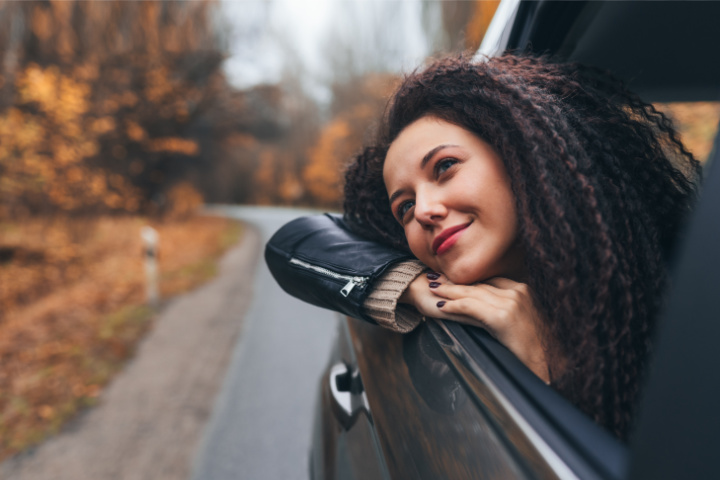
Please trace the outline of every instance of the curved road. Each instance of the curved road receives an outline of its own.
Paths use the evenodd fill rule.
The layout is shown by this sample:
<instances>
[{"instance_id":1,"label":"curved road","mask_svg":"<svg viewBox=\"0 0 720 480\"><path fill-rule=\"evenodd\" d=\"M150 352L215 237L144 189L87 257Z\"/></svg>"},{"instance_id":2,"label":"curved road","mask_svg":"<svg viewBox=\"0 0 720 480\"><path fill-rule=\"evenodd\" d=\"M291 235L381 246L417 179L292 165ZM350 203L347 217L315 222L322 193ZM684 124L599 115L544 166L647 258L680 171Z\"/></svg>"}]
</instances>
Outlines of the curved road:
<instances>
[{"instance_id":1,"label":"curved road","mask_svg":"<svg viewBox=\"0 0 720 480\"><path fill-rule=\"evenodd\" d=\"M190 477L200 480L252 479L287 480L307 478L313 408L321 372L327 360L337 325L337 314L304 304L282 292L271 277L262 259L263 246L272 233L290 219L309 212L305 210L251 207L213 207L209 213L231 216L255 225L222 260L218 277L197 290L168 301L138 348L136 355L101 394L98 405L75 418L59 433L39 445L0 463L0 479L20 480L183 480Z\"/></svg>"},{"instance_id":2,"label":"curved road","mask_svg":"<svg viewBox=\"0 0 720 480\"><path fill-rule=\"evenodd\" d=\"M287 480L308 478L308 463L313 411L320 375L328 360L337 325L337 314L301 302L284 293L273 280L262 260L254 279L254 297L244 321L243 331L236 346L225 379L195 458L192 479L199 480L251 479ZM263 245L282 224L308 211L265 207L214 207L209 211L243 220L254 225L260 230Z\"/></svg>"}]
</instances>

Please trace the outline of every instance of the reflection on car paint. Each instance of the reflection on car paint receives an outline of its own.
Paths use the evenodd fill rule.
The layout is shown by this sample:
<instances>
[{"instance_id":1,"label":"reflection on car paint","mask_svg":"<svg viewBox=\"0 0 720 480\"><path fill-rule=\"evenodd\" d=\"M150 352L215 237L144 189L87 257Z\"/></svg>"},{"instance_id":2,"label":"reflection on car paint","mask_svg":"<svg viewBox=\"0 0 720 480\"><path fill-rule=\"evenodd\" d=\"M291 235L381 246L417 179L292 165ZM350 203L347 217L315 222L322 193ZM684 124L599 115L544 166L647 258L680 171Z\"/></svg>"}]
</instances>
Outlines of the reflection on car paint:
<instances>
[{"instance_id":1,"label":"reflection on car paint","mask_svg":"<svg viewBox=\"0 0 720 480\"><path fill-rule=\"evenodd\" d=\"M495 428L467 397L465 388L448 365L443 363L440 352L431 350L428 324L424 324L406 337L388 332L362 321L349 318L347 322L354 349L362 349L362 354L357 356L358 365L368 397L376 435L391 478L438 479L526 478L526 472L508 450L506 442L496 433ZM421 378L429 376L441 381L442 387L436 390Z\"/></svg>"}]
</instances>

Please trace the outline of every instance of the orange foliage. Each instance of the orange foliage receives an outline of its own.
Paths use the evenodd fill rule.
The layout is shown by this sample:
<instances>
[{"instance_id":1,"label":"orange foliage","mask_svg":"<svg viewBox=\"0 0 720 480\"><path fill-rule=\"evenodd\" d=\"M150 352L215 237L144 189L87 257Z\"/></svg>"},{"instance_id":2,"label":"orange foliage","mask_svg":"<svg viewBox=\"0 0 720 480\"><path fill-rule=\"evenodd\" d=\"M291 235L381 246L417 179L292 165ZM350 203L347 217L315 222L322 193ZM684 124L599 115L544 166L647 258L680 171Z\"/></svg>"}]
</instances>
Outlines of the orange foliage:
<instances>
[{"instance_id":1,"label":"orange foliage","mask_svg":"<svg viewBox=\"0 0 720 480\"><path fill-rule=\"evenodd\" d=\"M280 148L270 145L257 145L256 152L258 159L258 165L252 177L252 199L255 204L263 205L282 204L290 205L297 204L306 191L297 174L297 167L296 158L288 148ZM256 144L243 145L247 148Z\"/></svg>"},{"instance_id":2,"label":"orange foliage","mask_svg":"<svg viewBox=\"0 0 720 480\"><path fill-rule=\"evenodd\" d=\"M247 149L252 148L257 146L258 142L256 138L250 135L240 133L236 133L231 135L226 138L226 146L230 148L236 148Z\"/></svg>"},{"instance_id":3,"label":"orange foliage","mask_svg":"<svg viewBox=\"0 0 720 480\"><path fill-rule=\"evenodd\" d=\"M475 3L472 17L469 19L465 31L465 45L467 49L476 50L479 46L499 5L500 0L475 0Z\"/></svg>"},{"instance_id":4,"label":"orange foliage","mask_svg":"<svg viewBox=\"0 0 720 480\"><path fill-rule=\"evenodd\" d=\"M126 123L126 133L129 139L136 142L139 142L145 139L147 135L145 131L142 127L132 120L128 120Z\"/></svg>"},{"instance_id":5,"label":"orange foliage","mask_svg":"<svg viewBox=\"0 0 720 480\"><path fill-rule=\"evenodd\" d=\"M710 155L720 120L720 102L678 102L674 103L656 104L657 108L670 116L679 132L684 145L703 163Z\"/></svg>"},{"instance_id":6,"label":"orange foliage","mask_svg":"<svg viewBox=\"0 0 720 480\"><path fill-rule=\"evenodd\" d=\"M167 195L167 199L172 208L166 213L169 218L184 218L196 212L203 205L203 196L188 182L182 182L171 188Z\"/></svg>"},{"instance_id":7,"label":"orange foliage","mask_svg":"<svg viewBox=\"0 0 720 480\"><path fill-rule=\"evenodd\" d=\"M6 203L23 198L33 206L49 203L65 211L70 211L85 207L103 207L133 211L139 206L139 192L123 178L117 178L110 184L105 170L88 165L84 161L98 154L100 137L115 128L114 118L88 115L90 109L89 96L91 89L89 84L66 76L55 66L44 68L31 63L16 78L16 104L0 115L0 168L4 174L0 178L0 200Z\"/></svg>"},{"instance_id":8,"label":"orange foliage","mask_svg":"<svg viewBox=\"0 0 720 480\"><path fill-rule=\"evenodd\" d=\"M255 196L254 200L257 205L270 205L274 201L271 193L275 188L276 182L275 178L276 162L276 158L277 152L271 148L266 148L260 154L259 161L259 165L254 174Z\"/></svg>"},{"instance_id":9,"label":"orange foliage","mask_svg":"<svg viewBox=\"0 0 720 480\"><path fill-rule=\"evenodd\" d=\"M199 146L196 141L177 137L167 137L163 138L152 139L147 145L147 151L157 152L178 153L190 156L195 155L199 152Z\"/></svg>"},{"instance_id":10,"label":"orange foliage","mask_svg":"<svg viewBox=\"0 0 720 480\"><path fill-rule=\"evenodd\" d=\"M285 204L295 204L301 198L305 191L302 184L295 173L288 170L284 170L281 177L278 190L281 201Z\"/></svg>"},{"instance_id":11,"label":"orange foliage","mask_svg":"<svg viewBox=\"0 0 720 480\"><path fill-rule=\"evenodd\" d=\"M132 352L137 342L149 325L153 311L141 306L144 299L144 278L140 229L146 222L143 218L124 218L94 220L69 220L72 228L60 223L53 225L34 220L5 225L0 246L0 374L0 459L40 441L46 434L54 432L79 409L92 404L104 385ZM161 294L165 297L185 291L212 276L214 260L237 238L238 227L226 218L196 218L155 224L161 240L159 261Z\"/></svg>"},{"instance_id":12,"label":"orange foliage","mask_svg":"<svg viewBox=\"0 0 720 480\"><path fill-rule=\"evenodd\" d=\"M351 153L350 149L358 146L350 143L351 128L348 121L343 118L336 118L327 124L321 132L319 140L310 151L308 155L310 161L303 171L303 178L309 191L321 204L331 204L338 201L341 196L341 174L340 159L348 159Z\"/></svg>"},{"instance_id":13,"label":"orange foliage","mask_svg":"<svg viewBox=\"0 0 720 480\"><path fill-rule=\"evenodd\" d=\"M3 4L4 28L14 24L14 42L7 42L0 34L0 73L6 88L0 90L0 194L0 215L46 214L61 211L85 214L112 211L150 210L150 202L163 198L185 173L178 168L193 169L192 162L166 162L175 156L198 157L203 156L198 139L186 137L187 125L223 92L229 91L220 70L222 54L212 17L213 2L126 2L122 1L90 2L66 0L45 2L11 2ZM221 117L205 116L204 122ZM161 170L173 168L173 176Z\"/></svg>"},{"instance_id":14,"label":"orange foliage","mask_svg":"<svg viewBox=\"0 0 720 480\"><path fill-rule=\"evenodd\" d=\"M327 207L338 208L342 195L342 179L344 167L361 148L369 129L380 115L385 104L387 97L394 87L397 78L389 75L369 74L348 85L337 86L335 105L338 112L332 119L323 126L316 142L308 151L308 161L302 172L302 178L314 203Z\"/></svg>"}]
</instances>

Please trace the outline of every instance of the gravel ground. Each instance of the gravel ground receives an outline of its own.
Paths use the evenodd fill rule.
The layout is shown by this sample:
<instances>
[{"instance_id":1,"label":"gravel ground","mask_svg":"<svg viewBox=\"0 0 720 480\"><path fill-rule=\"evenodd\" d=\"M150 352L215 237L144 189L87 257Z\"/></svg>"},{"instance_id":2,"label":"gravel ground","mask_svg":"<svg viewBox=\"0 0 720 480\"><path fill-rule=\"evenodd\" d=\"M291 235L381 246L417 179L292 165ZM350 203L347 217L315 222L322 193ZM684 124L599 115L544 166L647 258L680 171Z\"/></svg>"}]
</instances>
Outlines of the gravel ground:
<instances>
[{"instance_id":1,"label":"gravel ground","mask_svg":"<svg viewBox=\"0 0 720 480\"><path fill-rule=\"evenodd\" d=\"M231 355L242 326L242 319L252 299L253 274L261 257L260 235L253 228L247 228L240 244L229 251L221 262L220 273L214 280L195 291L171 301L163 310L153 327L141 344L135 357L101 395L99 404L72 422L59 434L35 448L0 463L0 479L37 480L183 479L189 476L194 454L221 384Z\"/></svg>"}]
</instances>

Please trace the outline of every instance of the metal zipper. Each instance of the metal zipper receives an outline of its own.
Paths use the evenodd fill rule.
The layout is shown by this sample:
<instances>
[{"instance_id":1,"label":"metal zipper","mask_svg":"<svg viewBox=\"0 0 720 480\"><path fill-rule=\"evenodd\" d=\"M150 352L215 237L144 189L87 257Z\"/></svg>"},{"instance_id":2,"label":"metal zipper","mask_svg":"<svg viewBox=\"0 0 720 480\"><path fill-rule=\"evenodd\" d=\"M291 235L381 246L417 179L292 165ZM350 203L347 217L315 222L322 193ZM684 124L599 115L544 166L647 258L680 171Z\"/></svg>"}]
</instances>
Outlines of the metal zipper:
<instances>
[{"instance_id":1,"label":"metal zipper","mask_svg":"<svg viewBox=\"0 0 720 480\"><path fill-rule=\"evenodd\" d=\"M368 277L350 276L337 273L325 268L314 265L296 258L292 256L290 263L313 271L322 275L337 279L344 280L348 282L339 292L346 298L356 286L364 286L367 281Z\"/></svg>"}]
</instances>

